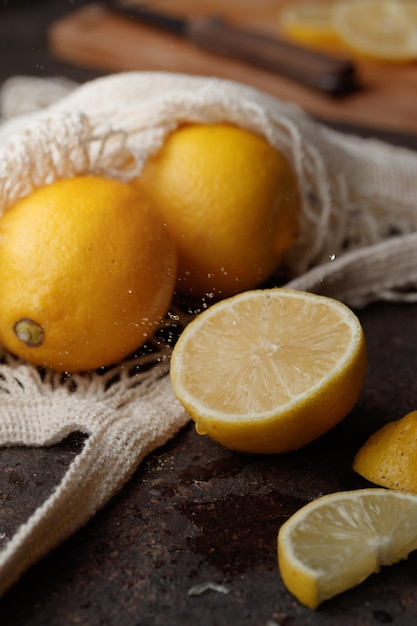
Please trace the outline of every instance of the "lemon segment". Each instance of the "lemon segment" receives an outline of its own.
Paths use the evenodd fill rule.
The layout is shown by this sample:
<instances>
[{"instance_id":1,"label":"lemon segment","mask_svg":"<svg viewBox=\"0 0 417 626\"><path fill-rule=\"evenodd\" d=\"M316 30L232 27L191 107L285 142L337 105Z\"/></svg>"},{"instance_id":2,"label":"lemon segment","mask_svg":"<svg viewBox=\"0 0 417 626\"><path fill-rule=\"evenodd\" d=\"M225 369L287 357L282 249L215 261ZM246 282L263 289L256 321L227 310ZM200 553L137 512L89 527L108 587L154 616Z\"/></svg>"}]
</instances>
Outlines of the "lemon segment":
<instances>
[{"instance_id":1,"label":"lemon segment","mask_svg":"<svg viewBox=\"0 0 417 626\"><path fill-rule=\"evenodd\" d=\"M354 457L353 467L355 471L374 484L401 491L417 494L417 411L413 411L397 421L390 422L371 435Z\"/></svg>"},{"instance_id":2,"label":"lemon segment","mask_svg":"<svg viewBox=\"0 0 417 626\"><path fill-rule=\"evenodd\" d=\"M362 56L379 60L394 61L409 61L417 58L417 6L412 0L346 0L335 3L333 10L334 27L341 41L350 49Z\"/></svg>"},{"instance_id":3,"label":"lemon segment","mask_svg":"<svg viewBox=\"0 0 417 626\"><path fill-rule=\"evenodd\" d=\"M359 320L349 308L335 300L299 291L278 288L246 292L219 302L203 312L185 329L175 347L171 359L171 376L174 392L196 423L198 431L235 450L257 453L280 453L304 446L324 433L344 418L356 403L364 383L367 359L364 335Z\"/></svg>"},{"instance_id":4,"label":"lemon segment","mask_svg":"<svg viewBox=\"0 0 417 626\"><path fill-rule=\"evenodd\" d=\"M315 610L322 602L361 583L372 574L378 572L381 566L393 564L405 558L417 548L417 496L383 489L363 489L359 490L334 493L317 499L300 509L281 526L278 535L278 562L282 580L289 591L303 604Z\"/></svg>"}]
</instances>

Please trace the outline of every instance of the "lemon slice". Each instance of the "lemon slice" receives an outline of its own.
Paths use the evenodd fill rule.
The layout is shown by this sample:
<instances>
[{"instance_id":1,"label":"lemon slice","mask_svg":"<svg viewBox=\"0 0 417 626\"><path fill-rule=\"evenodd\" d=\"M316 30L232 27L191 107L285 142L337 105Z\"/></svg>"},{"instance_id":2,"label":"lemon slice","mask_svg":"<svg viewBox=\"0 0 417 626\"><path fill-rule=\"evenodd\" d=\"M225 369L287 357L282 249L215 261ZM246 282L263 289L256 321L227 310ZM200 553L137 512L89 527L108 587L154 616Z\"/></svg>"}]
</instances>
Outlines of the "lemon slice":
<instances>
[{"instance_id":1,"label":"lemon slice","mask_svg":"<svg viewBox=\"0 0 417 626\"><path fill-rule=\"evenodd\" d=\"M405 61L417 58L417 10L416 3L411 0L345 0L347 1L336 2L333 9L333 19L334 27L342 42L354 51L365 57L390 61Z\"/></svg>"},{"instance_id":2,"label":"lemon slice","mask_svg":"<svg viewBox=\"0 0 417 626\"><path fill-rule=\"evenodd\" d=\"M413 411L399 420L388 423L373 434L365 443L356 454L353 464L354 470L371 482L384 487L417 494L417 411Z\"/></svg>"},{"instance_id":3,"label":"lemon slice","mask_svg":"<svg viewBox=\"0 0 417 626\"><path fill-rule=\"evenodd\" d=\"M280 572L285 586L300 602L313 610L323 601L359 584L383 565L390 565L407 557L409 553L417 548L417 496L376 488L335 493L321 497L303 507L284 523L278 534L278 559Z\"/></svg>"},{"instance_id":4,"label":"lemon slice","mask_svg":"<svg viewBox=\"0 0 417 626\"><path fill-rule=\"evenodd\" d=\"M279 16L280 26L283 34L291 40L307 46L318 47L332 46L339 43L339 38L333 23L332 5L328 2L324 1L305 1L291 3L283 7Z\"/></svg>"},{"instance_id":5,"label":"lemon slice","mask_svg":"<svg viewBox=\"0 0 417 626\"><path fill-rule=\"evenodd\" d=\"M208 435L229 448L252 453L281 453L303 446L320 436L344 418L356 403L364 382L366 367L366 347L361 325L356 315L347 307L334 299L294 290L277 288L249 291L218 302L202 313L186 327L175 347L171 359L171 377L174 393L194 420L199 433Z\"/></svg>"}]
</instances>

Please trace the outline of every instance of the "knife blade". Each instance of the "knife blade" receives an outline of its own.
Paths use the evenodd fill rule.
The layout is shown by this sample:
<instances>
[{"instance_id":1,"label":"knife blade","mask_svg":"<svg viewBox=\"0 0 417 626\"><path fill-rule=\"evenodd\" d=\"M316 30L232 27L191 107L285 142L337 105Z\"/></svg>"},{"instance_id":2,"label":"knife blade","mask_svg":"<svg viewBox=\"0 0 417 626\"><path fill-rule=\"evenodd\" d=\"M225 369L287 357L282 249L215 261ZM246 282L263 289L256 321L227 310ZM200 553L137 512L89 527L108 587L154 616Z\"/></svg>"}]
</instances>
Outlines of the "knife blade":
<instances>
[{"instance_id":1,"label":"knife blade","mask_svg":"<svg viewBox=\"0 0 417 626\"><path fill-rule=\"evenodd\" d=\"M305 48L270 35L234 27L220 17L214 16L187 18L155 10L143 5L126 5L110 0L106 5L110 10L131 20L140 22L151 27L160 29L183 38L199 48L215 54L240 60L293 80L305 86L316 89L329 95L339 95L348 93L358 88L354 64L350 59L333 56Z\"/></svg>"},{"instance_id":2,"label":"knife blade","mask_svg":"<svg viewBox=\"0 0 417 626\"><path fill-rule=\"evenodd\" d=\"M411 131L393 129L388 127L386 128L365 124L343 121L335 119L334 120L316 115L312 117L318 122L334 130L351 135L354 135L366 139L376 139L395 146L406 148L412 150L417 151L417 134Z\"/></svg>"}]
</instances>

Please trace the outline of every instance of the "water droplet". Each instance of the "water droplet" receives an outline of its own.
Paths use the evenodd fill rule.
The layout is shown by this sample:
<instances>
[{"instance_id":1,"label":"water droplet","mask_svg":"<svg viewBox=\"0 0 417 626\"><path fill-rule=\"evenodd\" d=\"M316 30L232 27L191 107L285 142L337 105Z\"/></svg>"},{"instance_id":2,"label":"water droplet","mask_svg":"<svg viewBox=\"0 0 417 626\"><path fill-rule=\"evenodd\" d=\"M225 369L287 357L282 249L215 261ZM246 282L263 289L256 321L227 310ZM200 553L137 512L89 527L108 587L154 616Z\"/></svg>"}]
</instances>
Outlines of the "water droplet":
<instances>
[{"instance_id":1,"label":"water droplet","mask_svg":"<svg viewBox=\"0 0 417 626\"><path fill-rule=\"evenodd\" d=\"M336 259L336 254L333 254L329 255L330 262L331 261L332 261Z\"/></svg>"}]
</instances>

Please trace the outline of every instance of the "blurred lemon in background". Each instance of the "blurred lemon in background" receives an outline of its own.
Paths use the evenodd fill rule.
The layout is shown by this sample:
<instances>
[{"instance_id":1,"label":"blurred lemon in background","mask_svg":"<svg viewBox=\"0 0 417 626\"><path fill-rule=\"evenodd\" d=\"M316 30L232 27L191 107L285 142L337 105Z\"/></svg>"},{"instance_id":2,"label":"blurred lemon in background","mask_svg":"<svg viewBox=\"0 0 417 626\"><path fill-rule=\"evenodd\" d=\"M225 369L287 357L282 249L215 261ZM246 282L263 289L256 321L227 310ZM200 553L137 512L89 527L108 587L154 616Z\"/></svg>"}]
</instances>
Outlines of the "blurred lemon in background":
<instances>
[{"instance_id":1,"label":"blurred lemon in background","mask_svg":"<svg viewBox=\"0 0 417 626\"><path fill-rule=\"evenodd\" d=\"M322 0L314 0L310 2L302 0L284 6L279 15L280 28L284 35L290 39L306 46L323 48L332 47L336 50L344 50L348 54L380 61L403 62L417 59L417 6L414 0Z\"/></svg>"},{"instance_id":2,"label":"blurred lemon in background","mask_svg":"<svg viewBox=\"0 0 417 626\"><path fill-rule=\"evenodd\" d=\"M342 42L351 50L362 56L387 61L409 61L417 58L417 7L414 1L408 0L345 0L334 4L333 18L336 31Z\"/></svg>"},{"instance_id":3,"label":"blurred lemon in background","mask_svg":"<svg viewBox=\"0 0 417 626\"><path fill-rule=\"evenodd\" d=\"M290 2L284 6L280 13L280 26L284 34L293 41L309 47L331 47L339 45L340 41L333 22L332 7L329 1L311 0L302 0L298 2Z\"/></svg>"}]
</instances>

